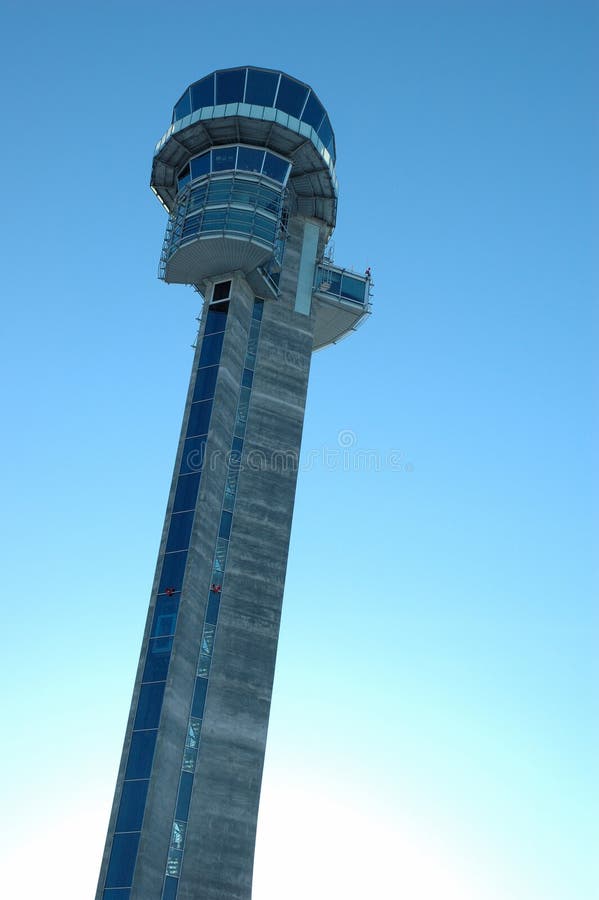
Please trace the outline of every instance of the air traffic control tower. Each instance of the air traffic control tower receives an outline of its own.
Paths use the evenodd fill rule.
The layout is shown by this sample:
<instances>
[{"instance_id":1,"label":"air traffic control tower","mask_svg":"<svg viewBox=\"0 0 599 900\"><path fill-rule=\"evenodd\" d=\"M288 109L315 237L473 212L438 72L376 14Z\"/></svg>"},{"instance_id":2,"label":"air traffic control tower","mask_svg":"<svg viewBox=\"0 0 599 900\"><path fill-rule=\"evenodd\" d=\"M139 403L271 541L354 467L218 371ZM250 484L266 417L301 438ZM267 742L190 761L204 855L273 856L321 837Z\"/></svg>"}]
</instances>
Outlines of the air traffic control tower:
<instances>
[{"instance_id":1,"label":"air traffic control tower","mask_svg":"<svg viewBox=\"0 0 599 900\"><path fill-rule=\"evenodd\" d=\"M99 881L96 900L244 900L250 899L257 816L311 353L332 344L356 328L369 312L371 279L334 265L324 253L336 220L335 140L327 113L310 87L280 72L249 67L218 71L189 86L175 105L172 123L156 147L150 186L169 214L158 274L165 282L191 285L205 298L158 560Z\"/></svg>"}]
</instances>

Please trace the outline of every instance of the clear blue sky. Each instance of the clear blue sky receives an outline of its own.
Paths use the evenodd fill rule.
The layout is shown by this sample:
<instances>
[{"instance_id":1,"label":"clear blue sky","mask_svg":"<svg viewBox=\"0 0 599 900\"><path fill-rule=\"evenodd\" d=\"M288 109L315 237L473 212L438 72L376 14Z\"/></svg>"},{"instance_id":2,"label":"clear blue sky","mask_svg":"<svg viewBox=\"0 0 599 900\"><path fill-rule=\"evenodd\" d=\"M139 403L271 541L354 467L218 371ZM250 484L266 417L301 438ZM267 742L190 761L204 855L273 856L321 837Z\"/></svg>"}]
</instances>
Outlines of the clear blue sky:
<instances>
[{"instance_id":1,"label":"clear blue sky","mask_svg":"<svg viewBox=\"0 0 599 900\"><path fill-rule=\"evenodd\" d=\"M4 1L1 14L3 335L0 357L4 431L2 447L4 641L2 651L3 897L82 900L94 893L192 359L198 295L155 278L166 216L148 187L152 148L169 124L171 107L187 84L216 68L245 64L281 68L314 86L329 112L337 137L340 204L335 243L338 263L374 270L375 313L356 336L314 357L303 449L317 459L299 478L260 822L254 900L401 898L423 900L588 900L598 888L591 858L597 790L596 606L592 554L597 522L596 441L592 411L597 283L598 142L593 117L599 79L597 3L464 0L353 3L25 2ZM351 471L358 450L374 450L382 465ZM339 447L339 432L353 432L349 471ZM336 454L333 468L323 463L323 449Z\"/></svg>"}]
</instances>

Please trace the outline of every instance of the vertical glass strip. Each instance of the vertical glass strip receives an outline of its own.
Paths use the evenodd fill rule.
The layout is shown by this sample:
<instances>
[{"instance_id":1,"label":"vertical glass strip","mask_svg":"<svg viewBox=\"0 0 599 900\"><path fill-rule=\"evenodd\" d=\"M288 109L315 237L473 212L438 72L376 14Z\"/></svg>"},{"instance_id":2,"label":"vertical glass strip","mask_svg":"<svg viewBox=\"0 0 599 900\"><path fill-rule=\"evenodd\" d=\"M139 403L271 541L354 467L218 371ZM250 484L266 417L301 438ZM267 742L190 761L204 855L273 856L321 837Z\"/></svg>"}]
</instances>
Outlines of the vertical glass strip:
<instances>
[{"instance_id":1,"label":"vertical glass strip","mask_svg":"<svg viewBox=\"0 0 599 900\"><path fill-rule=\"evenodd\" d=\"M134 721L132 738L126 764L126 777L121 794L106 878L104 895L116 900L120 891L127 893L132 884L155 746L178 611L180 595L187 561L187 550L193 527L201 467L190 470L190 449L186 453L190 427L197 428L198 418L190 413L187 421L183 455L180 464L175 498L167 531L167 543L162 565L151 630L145 657L142 680ZM205 330L195 375L194 391L211 410L226 324L227 311L212 312L207 313ZM208 431L210 414L204 428ZM164 896L176 896L176 884L173 893ZM193 437L192 441L204 440ZM181 479L196 479L185 482Z\"/></svg>"},{"instance_id":2,"label":"vertical glass strip","mask_svg":"<svg viewBox=\"0 0 599 900\"><path fill-rule=\"evenodd\" d=\"M230 535L234 521L234 508L243 443L249 410L254 368L256 363L259 335L263 310L263 301L255 298L246 349L242 382L239 389L235 423L222 501L218 535L214 551L212 580L209 591L196 672L196 679L182 762L176 811L173 818L172 837L168 856L162 895L162 900L176 900L185 846L185 829L195 774L198 754L201 748L201 733L204 709L209 681L210 668L217 630L220 599L226 571L226 562Z\"/></svg>"}]
</instances>

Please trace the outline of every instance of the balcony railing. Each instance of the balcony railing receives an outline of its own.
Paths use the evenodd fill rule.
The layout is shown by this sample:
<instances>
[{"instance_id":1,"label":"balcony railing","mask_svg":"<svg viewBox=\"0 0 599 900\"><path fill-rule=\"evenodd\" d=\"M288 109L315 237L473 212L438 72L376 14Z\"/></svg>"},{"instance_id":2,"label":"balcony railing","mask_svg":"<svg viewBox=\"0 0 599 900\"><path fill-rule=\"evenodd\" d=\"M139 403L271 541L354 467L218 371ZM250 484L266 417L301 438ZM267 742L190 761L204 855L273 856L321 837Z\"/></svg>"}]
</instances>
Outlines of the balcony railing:
<instances>
[{"instance_id":1,"label":"balcony railing","mask_svg":"<svg viewBox=\"0 0 599 900\"><path fill-rule=\"evenodd\" d=\"M326 294L341 299L360 304L365 307L369 305L371 289L371 280L370 275L360 275L350 270L339 268L328 263L317 266L315 276L314 291L321 294Z\"/></svg>"}]
</instances>

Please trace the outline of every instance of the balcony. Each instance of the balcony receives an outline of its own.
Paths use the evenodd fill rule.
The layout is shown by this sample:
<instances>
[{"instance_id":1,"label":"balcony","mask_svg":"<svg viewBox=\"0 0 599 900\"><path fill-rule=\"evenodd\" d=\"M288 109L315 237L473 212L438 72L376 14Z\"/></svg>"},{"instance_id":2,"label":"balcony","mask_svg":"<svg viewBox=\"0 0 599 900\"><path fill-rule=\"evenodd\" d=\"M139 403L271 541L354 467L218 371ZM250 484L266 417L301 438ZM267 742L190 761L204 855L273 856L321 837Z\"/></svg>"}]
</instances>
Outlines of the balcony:
<instances>
[{"instance_id":1,"label":"balcony","mask_svg":"<svg viewBox=\"0 0 599 900\"><path fill-rule=\"evenodd\" d=\"M365 319L370 312L372 283L369 275L360 275L350 270L338 267L327 261L316 267L313 294L316 317L314 343L314 351L339 341L357 328Z\"/></svg>"}]
</instances>

